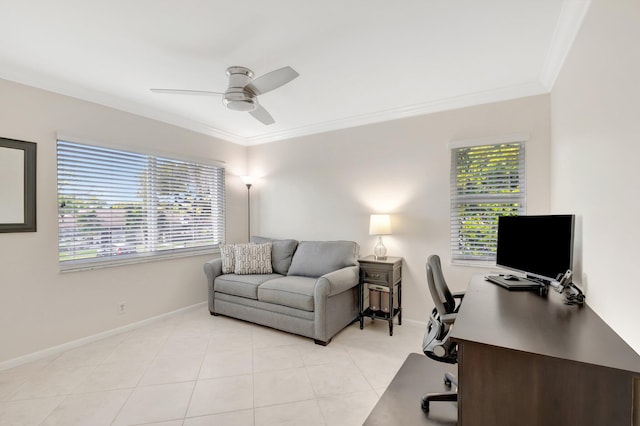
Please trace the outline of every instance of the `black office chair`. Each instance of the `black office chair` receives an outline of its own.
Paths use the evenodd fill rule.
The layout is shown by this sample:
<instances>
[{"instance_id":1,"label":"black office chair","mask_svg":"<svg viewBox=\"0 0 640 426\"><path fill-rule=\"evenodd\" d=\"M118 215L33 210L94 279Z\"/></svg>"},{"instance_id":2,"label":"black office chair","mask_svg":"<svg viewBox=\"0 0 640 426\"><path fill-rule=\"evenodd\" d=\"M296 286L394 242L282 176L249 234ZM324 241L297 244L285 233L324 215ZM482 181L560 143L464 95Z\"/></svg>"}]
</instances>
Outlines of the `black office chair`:
<instances>
[{"instance_id":1,"label":"black office chair","mask_svg":"<svg viewBox=\"0 0 640 426\"><path fill-rule=\"evenodd\" d=\"M428 327L423 340L423 352L430 358L439 361L453 364L457 363L457 346L450 338L451 331L464 293L451 293L443 276L440 259L438 255L430 255L426 264L426 272L429 289L435 306L429 319ZM457 390L441 393L430 393L421 398L422 409L428 413L430 401L457 401ZM458 386L457 378L452 374L447 372L444 377L444 382L448 387L452 385ZM456 299L461 299L457 304Z\"/></svg>"}]
</instances>

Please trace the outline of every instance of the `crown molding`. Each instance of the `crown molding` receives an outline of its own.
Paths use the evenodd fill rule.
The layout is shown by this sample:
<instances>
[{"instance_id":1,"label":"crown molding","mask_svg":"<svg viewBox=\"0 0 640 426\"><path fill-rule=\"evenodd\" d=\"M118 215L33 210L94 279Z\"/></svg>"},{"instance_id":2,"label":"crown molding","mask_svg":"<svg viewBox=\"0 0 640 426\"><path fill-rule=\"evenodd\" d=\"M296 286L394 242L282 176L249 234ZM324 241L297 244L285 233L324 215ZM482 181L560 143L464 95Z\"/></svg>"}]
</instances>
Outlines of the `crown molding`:
<instances>
[{"instance_id":1,"label":"crown molding","mask_svg":"<svg viewBox=\"0 0 640 426\"><path fill-rule=\"evenodd\" d=\"M1 78L41 89L91 102L172 125L244 146L251 146L304 136L399 119L477 105L548 93L544 86L538 83L526 83L416 104L408 106L318 123L250 137L245 137L208 126L203 123L104 93L79 86L75 84L49 78L33 72L5 68L0 75Z\"/></svg>"},{"instance_id":2,"label":"crown molding","mask_svg":"<svg viewBox=\"0 0 640 426\"><path fill-rule=\"evenodd\" d=\"M540 76L541 83L550 93L558 76L590 6L592 0L564 0L562 7L554 32L550 48L547 54Z\"/></svg>"},{"instance_id":3,"label":"crown molding","mask_svg":"<svg viewBox=\"0 0 640 426\"><path fill-rule=\"evenodd\" d=\"M59 79L49 77L34 71L7 66L3 66L0 72L0 78L20 84L75 98L147 118L186 129L237 144L246 145L245 137L221 130L200 122L125 99Z\"/></svg>"},{"instance_id":4,"label":"crown molding","mask_svg":"<svg viewBox=\"0 0 640 426\"><path fill-rule=\"evenodd\" d=\"M504 87L448 98L367 114L349 117L344 119L334 120L257 136L245 138L245 144L251 146L304 136L360 126L428 114L478 105L509 100L548 93L547 89L537 82Z\"/></svg>"}]
</instances>

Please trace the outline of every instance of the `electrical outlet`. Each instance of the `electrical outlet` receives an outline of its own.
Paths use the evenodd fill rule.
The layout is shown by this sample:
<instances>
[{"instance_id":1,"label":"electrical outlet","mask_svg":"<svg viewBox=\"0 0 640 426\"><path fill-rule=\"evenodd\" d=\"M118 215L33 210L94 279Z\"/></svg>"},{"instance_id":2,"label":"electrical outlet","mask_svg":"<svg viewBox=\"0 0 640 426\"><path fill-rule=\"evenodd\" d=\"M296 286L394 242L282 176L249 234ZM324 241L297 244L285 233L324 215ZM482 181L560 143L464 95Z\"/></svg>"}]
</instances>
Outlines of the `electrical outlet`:
<instances>
[{"instance_id":1,"label":"electrical outlet","mask_svg":"<svg viewBox=\"0 0 640 426\"><path fill-rule=\"evenodd\" d=\"M127 309L126 303L123 301L118 304L118 312L119 314L123 314L126 313Z\"/></svg>"}]
</instances>

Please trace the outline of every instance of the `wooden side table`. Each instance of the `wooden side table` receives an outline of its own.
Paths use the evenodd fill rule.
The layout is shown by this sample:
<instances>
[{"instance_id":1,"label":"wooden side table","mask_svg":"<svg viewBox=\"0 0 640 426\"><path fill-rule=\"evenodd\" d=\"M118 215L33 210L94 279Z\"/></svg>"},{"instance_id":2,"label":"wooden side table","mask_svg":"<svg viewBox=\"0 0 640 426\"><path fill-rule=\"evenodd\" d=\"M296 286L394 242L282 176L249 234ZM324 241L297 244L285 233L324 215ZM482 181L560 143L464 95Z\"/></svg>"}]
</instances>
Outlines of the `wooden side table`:
<instances>
[{"instance_id":1,"label":"wooden side table","mask_svg":"<svg viewBox=\"0 0 640 426\"><path fill-rule=\"evenodd\" d=\"M393 320L396 315L398 316L398 325L401 325L402 314L401 310L402 264L403 258L389 256L384 260L377 260L371 255L358 260L360 264L360 329L364 328L364 318L369 317L374 320L378 318L389 321L389 335L393 336ZM387 312L381 309L372 310L370 306L364 307L365 293L370 287L381 292L381 300L385 303L382 298L388 297ZM395 302L395 295L397 287L397 305Z\"/></svg>"}]
</instances>

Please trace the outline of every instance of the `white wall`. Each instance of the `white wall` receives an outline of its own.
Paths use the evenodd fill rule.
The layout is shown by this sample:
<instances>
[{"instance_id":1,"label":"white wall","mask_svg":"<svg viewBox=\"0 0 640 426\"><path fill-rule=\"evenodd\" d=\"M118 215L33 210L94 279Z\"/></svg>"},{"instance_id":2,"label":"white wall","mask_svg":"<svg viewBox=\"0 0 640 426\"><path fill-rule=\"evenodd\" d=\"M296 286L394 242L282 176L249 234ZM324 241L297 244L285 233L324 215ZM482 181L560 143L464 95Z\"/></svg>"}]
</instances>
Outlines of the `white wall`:
<instances>
[{"instance_id":1,"label":"white wall","mask_svg":"<svg viewBox=\"0 0 640 426\"><path fill-rule=\"evenodd\" d=\"M594 0L551 93L552 131L552 210L573 210L581 216L582 241L578 243L582 256L582 264L576 280L587 289L587 303L638 352L640 352L639 314L637 308L640 297L638 270L640 231L638 216L640 212L640 177L638 164L640 156L640 51L637 46L640 35L640 3L633 0Z\"/></svg>"},{"instance_id":2,"label":"white wall","mask_svg":"<svg viewBox=\"0 0 640 426\"><path fill-rule=\"evenodd\" d=\"M287 237L305 240L347 239L359 242L362 255L372 254L375 238L368 235L369 213L392 213L393 235L385 237L388 255L405 257L403 274L404 318L425 321L433 305L427 291L424 264L429 254L438 253L443 260L444 272L451 286L459 290L465 289L469 279L478 269L450 265L449 224L450 199L449 192L450 153L448 145L451 140L492 137L516 133L527 133L531 137L526 146L527 200L529 213L547 213L549 208L550 162L549 97L545 95L410 118L283 141L249 148L249 169L254 176L261 176L252 189L252 233L275 237Z\"/></svg>"},{"instance_id":3,"label":"white wall","mask_svg":"<svg viewBox=\"0 0 640 426\"><path fill-rule=\"evenodd\" d=\"M246 239L246 189L237 177L246 173L246 148L158 122L75 99L5 81L0 79L0 137L37 142L37 233L0 234L0 362L195 304L206 300L206 285L202 265L211 256L200 256L79 272L59 273L57 259L56 133L60 132L115 146L196 159L219 159L227 162L227 240L234 241ZM116 314L119 301L126 301L128 312L122 315Z\"/></svg>"}]
</instances>

